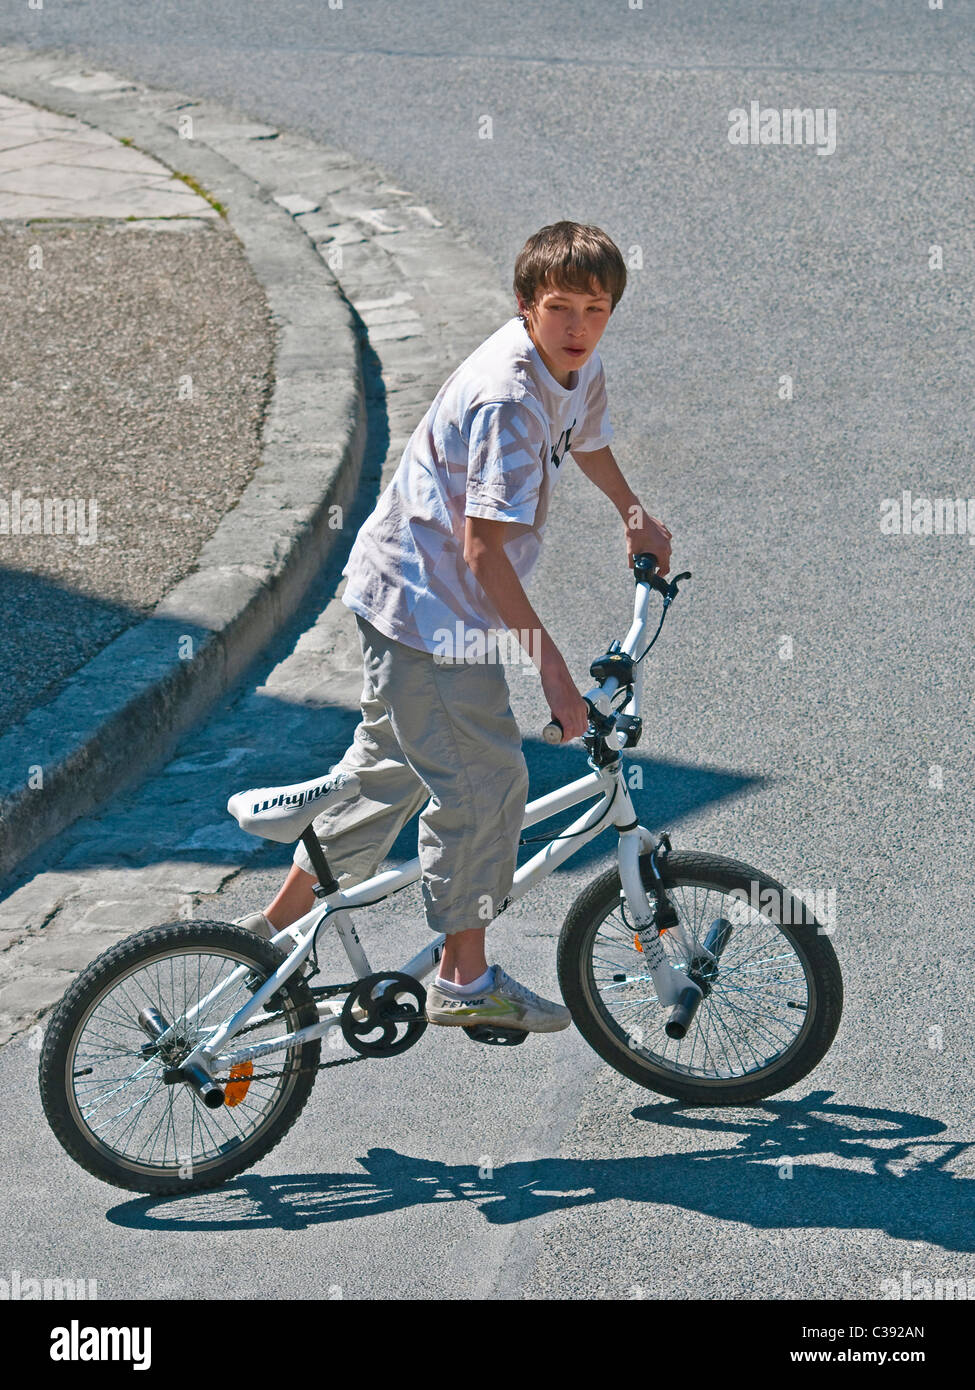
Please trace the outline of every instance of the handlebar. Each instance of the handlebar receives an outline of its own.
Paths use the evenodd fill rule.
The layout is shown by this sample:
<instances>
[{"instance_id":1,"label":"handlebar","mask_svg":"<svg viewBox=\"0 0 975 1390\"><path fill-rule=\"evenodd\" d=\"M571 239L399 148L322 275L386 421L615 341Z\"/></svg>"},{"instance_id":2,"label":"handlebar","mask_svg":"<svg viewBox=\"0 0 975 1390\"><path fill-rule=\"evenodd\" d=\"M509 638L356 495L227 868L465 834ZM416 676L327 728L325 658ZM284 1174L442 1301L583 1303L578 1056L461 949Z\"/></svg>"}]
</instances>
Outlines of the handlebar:
<instances>
[{"instance_id":1,"label":"handlebar","mask_svg":"<svg viewBox=\"0 0 975 1390\"><path fill-rule=\"evenodd\" d=\"M678 583L693 576L688 572L681 573L669 581L657 574L658 562L652 553L642 553L634 556L634 578L637 585L644 584L660 593L664 599L660 623L654 636L639 657L632 657L632 665L636 666L648 652L659 635L670 604L678 592ZM542 739L551 746L563 743L564 728L555 716L542 730ZM620 684L613 675L604 675L600 688L609 680L612 684L612 694L620 688ZM592 717L597 708L590 698L583 696ZM621 653L620 644L616 641L610 651ZM589 673L596 675L598 662L594 662ZM602 661L609 661L609 654Z\"/></svg>"}]
</instances>

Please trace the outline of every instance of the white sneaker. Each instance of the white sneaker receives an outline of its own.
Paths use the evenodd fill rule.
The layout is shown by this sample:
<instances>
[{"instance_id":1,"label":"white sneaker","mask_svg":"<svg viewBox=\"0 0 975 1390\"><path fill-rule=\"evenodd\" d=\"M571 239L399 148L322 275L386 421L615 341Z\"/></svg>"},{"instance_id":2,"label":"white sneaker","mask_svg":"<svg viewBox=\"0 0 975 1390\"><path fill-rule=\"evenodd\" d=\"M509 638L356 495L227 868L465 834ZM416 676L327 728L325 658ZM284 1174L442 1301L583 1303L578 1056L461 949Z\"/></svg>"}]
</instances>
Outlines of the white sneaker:
<instances>
[{"instance_id":1,"label":"white sneaker","mask_svg":"<svg viewBox=\"0 0 975 1390\"><path fill-rule=\"evenodd\" d=\"M571 1022L571 1015L565 1007L542 998L506 974L496 963L493 967L493 981L486 991L474 996L453 996L432 982L426 997L426 1017L429 1023L451 1026L491 1025L525 1031L553 1032L567 1028Z\"/></svg>"}]
</instances>

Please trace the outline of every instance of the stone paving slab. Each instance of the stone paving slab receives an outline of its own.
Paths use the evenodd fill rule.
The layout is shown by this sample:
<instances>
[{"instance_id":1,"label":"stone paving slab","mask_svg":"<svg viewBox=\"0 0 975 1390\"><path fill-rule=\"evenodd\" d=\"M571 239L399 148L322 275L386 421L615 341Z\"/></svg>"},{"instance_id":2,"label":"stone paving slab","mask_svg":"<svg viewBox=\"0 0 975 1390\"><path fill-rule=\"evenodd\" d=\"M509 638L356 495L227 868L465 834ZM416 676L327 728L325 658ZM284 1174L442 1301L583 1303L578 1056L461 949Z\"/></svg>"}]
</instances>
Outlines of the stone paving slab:
<instances>
[{"instance_id":1,"label":"stone paving slab","mask_svg":"<svg viewBox=\"0 0 975 1390\"><path fill-rule=\"evenodd\" d=\"M70 217L191 216L216 219L219 212L162 163L75 118L66 117L7 96L0 103L0 138L4 155L0 161L0 219L32 217Z\"/></svg>"}]
</instances>

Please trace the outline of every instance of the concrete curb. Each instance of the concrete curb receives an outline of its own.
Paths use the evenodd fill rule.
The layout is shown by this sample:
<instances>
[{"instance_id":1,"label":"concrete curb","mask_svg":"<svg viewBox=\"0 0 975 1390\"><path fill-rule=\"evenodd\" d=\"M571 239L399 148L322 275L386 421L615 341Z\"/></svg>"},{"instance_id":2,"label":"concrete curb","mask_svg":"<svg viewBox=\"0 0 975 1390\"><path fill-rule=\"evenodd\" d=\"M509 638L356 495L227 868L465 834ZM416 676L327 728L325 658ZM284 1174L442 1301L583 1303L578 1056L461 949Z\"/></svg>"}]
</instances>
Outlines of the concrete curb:
<instances>
[{"instance_id":1,"label":"concrete curb","mask_svg":"<svg viewBox=\"0 0 975 1390\"><path fill-rule=\"evenodd\" d=\"M201 139L178 134L181 112L197 103L101 73L94 83L77 82L78 58L0 49L0 90L123 137L170 168L188 174L227 207L229 222L268 300L279 333L274 356L275 386L263 430L262 465L199 555L195 570L168 593L150 618L123 633L71 678L54 701L35 710L0 742L0 874L6 874L47 840L161 759L180 732L196 721L251 661L295 608L342 530L335 522L355 494L365 446L366 408L356 320L330 269L294 218L303 205L290 206ZM265 139L273 133L229 116L221 138ZM341 168L342 156L324 151L321 158Z\"/></svg>"}]
</instances>

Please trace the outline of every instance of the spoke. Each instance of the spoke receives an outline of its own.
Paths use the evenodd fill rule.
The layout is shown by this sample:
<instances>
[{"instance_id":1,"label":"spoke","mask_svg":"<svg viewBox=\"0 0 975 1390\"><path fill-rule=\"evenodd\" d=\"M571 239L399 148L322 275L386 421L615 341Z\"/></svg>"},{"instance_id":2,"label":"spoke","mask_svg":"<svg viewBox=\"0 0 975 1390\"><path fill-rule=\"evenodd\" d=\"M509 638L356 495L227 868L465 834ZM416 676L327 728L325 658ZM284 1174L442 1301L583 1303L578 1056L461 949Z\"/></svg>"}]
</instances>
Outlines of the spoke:
<instances>
[{"instance_id":1,"label":"spoke","mask_svg":"<svg viewBox=\"0 0 975 1390\"><path fill-rule=\"evenodd\" d=\"M768 1018L767 1014L762 1015L763 1022L759 1021L754 1011L747 1013L736 1003L730 999L724 999L721 1003L735 1014L743 1018L753 1031L760 1034L764 1033L774 1042L782 1041L782 1037L777 1037L772 1029L779 1020ZM796 1035L785 1034L785 1046L791 1045L792 1038Z\"/></svg>"},{"instance_id":2,"label":"spoke","mask_svg":"<svg viewBox=\"0 0 975 1390\"><path fill-rule=\"evenodd\" d=\"M735 1070L731 1065L727 1049L729 1045L735 1054L738 1066L737 1074L743 1074L749 1069L741 1055L736 1042L725 1022L716 1008L709 1009L719 1038L723 1031L726 1040L724 1045L725 1049L722 1055L726 1069Z\"/></svg>"},{"instance_id":3,"label":"spoke","mask_svg":"<svg viewBox=\"0 0 975 1390\"><path fill-rule=\"evenodd\" d=\"M147 1079L139 1073L145 1072L151 1064L148 1062L121 1085L106 1093L97 1099L97 1103L92 1108L97 1109L137 1081ZM93 1101L97 1098L92 1098Z\"/></svg>"},{"instance_id":4,"label":"spoke","mask_svg":"<svg viewBox=\"0 0 975 1390\"><path fill-rule=\"evenodd\" d=\"M102 1129L118 1122L118 1120L130 1114L134 1111L139 1112L147 1099L151 1096L154 1087L151 1083L149 1088L141 1096L137 1098L127 1107L121 1111L117 1111L105 1119L100 1126L87 1125L96 1134Z\"/></svg>"},{"instance_id":5,"label":"spoke","mask_svg":"<svg viewBox=\"0 0 975 1390\"><path fill-rule=\"evenodd\" d=\"M170 1110L170 1105L164 1105L161 1111L159 1119L154 1128L149 1131L140 1149L138 1149L134 1156L137 1160L144 1157L148 1146L150 1149L165 1121Z\"/></svg>"},{"instance_id":6,"label":"spoke","mask_svg":"<svg viewBox=\"0 0 975 1390\"><path fill-rule=\"evenodd\" d=\"M775 1043L781 1041L773 1035L767 1032L753 1016L745 1015L743 1011L729 1000L725 1000L722 1004L734 1014L739 1016L745 1020L746 1028L759 1037L763 1036ZM790 1045L793 1039L789 1038L785 1042L785 1046L774 1052L765 1060L770 1060Z\"/></svg>"},{"instance_id":7,"label":"spoke","mask_svg":"<svg viewBox=\"0 0 975 1390\"><path fill-rule=\"evenodd\" d=\"M772 982L765 986L754 986L748 987L732 985L728 986L722 977L718 982L715 992L726 993L732 993L749 998L757 996L771 998L777 1002L785 1002L772 993L773 988L778 990L779 982Z\"/></svg>"}]
</instances>

